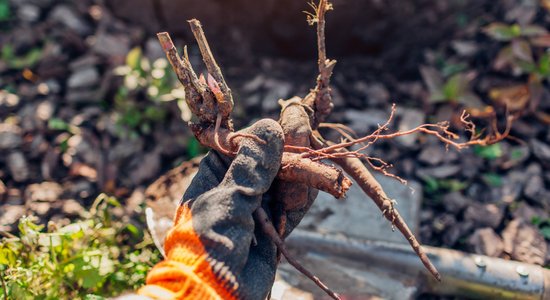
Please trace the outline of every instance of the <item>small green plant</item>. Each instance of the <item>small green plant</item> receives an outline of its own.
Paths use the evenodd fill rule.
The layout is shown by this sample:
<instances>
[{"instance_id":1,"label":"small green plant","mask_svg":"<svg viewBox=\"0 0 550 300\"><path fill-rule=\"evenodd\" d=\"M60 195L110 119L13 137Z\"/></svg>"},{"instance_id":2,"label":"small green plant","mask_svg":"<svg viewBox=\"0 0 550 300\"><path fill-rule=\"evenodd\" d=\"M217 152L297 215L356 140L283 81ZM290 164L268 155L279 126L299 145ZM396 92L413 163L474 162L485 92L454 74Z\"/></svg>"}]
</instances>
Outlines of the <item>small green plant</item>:
<instances>
[{"instance_id":1,"label":"small green plant","mask_svg":"<svg viewBox=\"0 0 550 300\"><path fill-rule=\"evenodd\" d=\"M39 62L42 57L43 50L41 48L35 47L26 52L24 55L16 55L15 51L11 44L6 44L2 47L1 56L1 60L7 63L9 67L18 70L26 68L30 68L34 66ZM1 13L1 3L0 1L0 15Z\"/></svg>"},{"instance_id":2,"label":"small green plant","mask_svg":"<svg viewBox=\"0 0 550 300\"><path fill-rule=\"evenodd\" d=\"M160 259L160 255L147 234L133 224L114 220L111 210L121 204L114 198L101 194L95 201L91 208L82 220L60 228L53 223L49 223L46 230L31 217L23 217L19 222L19 236L5 234L9 236L0 240L0 267L3 283L0 287L0 295L4 295L9 299L100 299L120 294L124 291L135 289L143 284L148 269Z\"/></svg>"},{"instance_id":3,"label":"small green plant","mask_svg":"<svg viewBox=\"0 0 550 300\"><path fill-rule=\"evenodd\" d=\"M476 145L474 148L474 153L478 156L485 159L489 160L493 160L502 157L503 153L502 146L498 143L486 146L482 146Z\"/></svg>"},{"instance_id":4,"label":"small green plant","mask_svg":"<svg viewBox=\"0 0 550 300\"><path fill-rule=\"evenodd\" d=\"M183 102L184 94L183 88L178 84L173 72L169 72L170 66L165 58L158 59L151 63L149 59L144 56L140 48L136 47L127 54L126 60L126 64L115 69L115 73L124 78L124 83L118 90L115 96L114 103L114 109L116 113L117 122L120 127L121 134L128 134L131 136L136 137L142 134L149 134L154 125L161 122L165 119L168 112L163 102L178 100L178 107Z\"/></svg>"}]
</instances>

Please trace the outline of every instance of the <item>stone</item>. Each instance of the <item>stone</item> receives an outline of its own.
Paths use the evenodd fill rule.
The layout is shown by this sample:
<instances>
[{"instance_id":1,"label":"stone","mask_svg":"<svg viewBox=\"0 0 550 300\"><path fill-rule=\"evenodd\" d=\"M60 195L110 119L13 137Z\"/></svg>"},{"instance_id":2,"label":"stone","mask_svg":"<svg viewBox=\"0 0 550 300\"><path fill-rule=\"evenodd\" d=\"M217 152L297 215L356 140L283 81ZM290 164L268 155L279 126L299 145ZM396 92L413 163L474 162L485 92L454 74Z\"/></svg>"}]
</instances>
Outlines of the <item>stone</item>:
<instances>
[{"instance_id":1,"label":"stone","mask_svg":"<svg viewBox=\"0 0 550 300\"><path fill-rule=\"evenodd\" d=\"M16 151L18 152L13 152L8 155L6 163L14 181L19 182L23 182L29 179L30 173L29 167L26 159L22 152Z\"/></svg>"},{"instance_id":2,"label":"stone","mask_svg":"<svg viewBox=\"0 0 550 300\"><path fill-rule=\"evenodd\" d=\"M100 98L97 90L69 90L65 96L65 100L70 103L77 104L83 103L98 102L101 100Z\"/></svg>"},{"instance_id":3,"label":"stone","mask_svg":"<svg viewBox=\"0 0 550 300\"><path fill-rule=\"evenodd\" d=\"M452 225L449 229L444 232L442 239L445 246L452 247L456 244L458 240L467 234L473 227L473 223L469 221L463 221L461 222L457 222L453 227Z\"/></svg>"},{"instance_id":4,"label":"stone","mask_svg":"<svg viewBox=\"0 0 550 300\"><path fill-rule=\"evenodd\" d=\"M30 4L23 4L17 11L17 15L19 19L25 22L31 23L36 22L39 18L41 13L40 8L34 5Z\"/></svg>"},{"instance_id":5,"label":"stone","mask_svg":"<svg viewBox=\"0 0 550 300\"><path fill-rule=\"evenodd\" d=\"M92 48L95 53L100 54L107 57L125 58L130 49L130 40L128 36L123 34L117 34L115 35L102 32L97 35L97 37Z\"/></svg>"},{"instance_id":6,"label":"stone","mask_svg":"<svg viewBox=\"0 0 550 300\"><path fill-rule=\"evenodd\" d=\"M350 109L347 109L344 113L344 117L349 127L359 134L364 134L374 130L380 125L386 123L389 117L388 112L381 110L371 109L363 111Z\"/></svg>"},{"instance_id":7,"label":"stone","mask_svg":"<svg viewBox=\"0 0 550 300\"><path fill-rule=\"evenodd\" d=\"M370 106L382 105L386 105L388 102L390 98L390 94L386 87L383 84L375 82L377 83L368 84L365 89L365 91L369 105Z\"/></svg>"},{"instance_id":8,"label":"stone","mask_svg":"<svg viewBox=\"0 0 550 300\"><path fill-rule=\"evenodd\" d=\"M460 172L461 168L459 165L442 165L444 166L440 166L431 168L424 168L418 169L416 173L418 177L423 178L435 178L440 179L452 177L456 175Z\"/></svg>"},{"instance_id":9,"label":"stone","mask_svg":"<svg viewBox=\"0 0 550 300\"><path fill-rule=\"evenodd\" d=\"M504 251L511 256L512 259L528 263L543 265L545 261L548 252L547 243L539 230L528 222L520 219L515 219L509 223L502 233L502 235L504 242Z\"/></svg>"},{"instance_id":10,"label":"stone","mask_svg":"<svg viewBox=\"0 0 550 300\"><path fill-rule=\"evenodd\" d=\"M502 253L504 249L504 244L501 238L495 232L492 228L480 228L473 233L468 240L468 243L475 253L486 255L492 257L499 257Z\"/></svg>"},{"instance_id":11,"label":"stone","mask_svg":"<svg viewBox=\"0 0 550 300\"><path fill-rule=\"evenodd\" d=\"M62 187L58 184L54 182L44 182L37 184L32 184L27 187L25 191L25 200L28 202L54 202L58 201L63 192Z\"/></svg>"},{"instance_id":12,"label":"stone","mask_svg":"<svg viewBox=\"0 0 550 300\"><path fill-rule=\"evenodd\" d=\"M0 203L4 201L4 198L6 198L8 194L8 190L3 181L0 178Z\"/></svg>"},{"instance_id":13,"label":"stone","mask_svg":"<svg viewBox=\"0 0 550 300\"><path fill-rule=\"evenodd\" d=\"M424 123L425 121L425 116L424 112L418 109L410 108L405 108L397 112L400 117L398 128L399 131L405 131L410 130ZM404 146L408 147L412 147L415 145L418 133L397 137L395 140Z\"/></svg>"},{"instance_id":14,"label":"stone","mask_svg":"<svg viewBox=\"0 0 550 300\"><path fill-rule=\"evenodd\" d=\"M436 165L440 164L444 160L446 153L445 149L443 145L439 145L431 144L433 145L428 145L423 147L418 157L418 160L424 163L431 165Z\"/></svg>"},{"instance_id":15,"label":"stone","mask_svg":"<svg viewBox=\"0 0 550 300\"><path fill-rule=\"evenodd\" d=\"M131 176L130 178L132 182L136 185L138 185L153 178L157 174L160 169L161 165L161 161L160 150L155 149L154 151L148 153L143 155L143 154L138 157L130 164L134 166L130 172Z\"/></svg>"},{"instance_id":16,"label":"stone","mask_svg":"<svg viewBox=\"0 0 550 300\"><path fill-rule=\"evenodd\" d=\"M100 82L100 77L99 73L95 67L90 66L74 71L70 76L67 83L69 89L88 88L96 86Z\"/></svg>"},{"instance_id":17,"label":"stone","mask_svg":"<svg viewBox=\"0 0 550 300\"><path fill-rule=\"evenodd\" d=\"M1 211L0 216L0 230L9 232L14 231L20 218L27 213L27 211L24 205L2 205L0 211Z\"/></svg>"},{"instance_id":18,"label":"stone","mask_svg":"<svg viewBox=\"0 0 550 300\"><path fill-rule=\"evenodd\" d=\"M443 196L443 203L447 211L451 213L457 214L465 208L468 204L472 202L472 201L459 192L453 192L447 194Z\"/></svg>"},{"instance_id":19,"label":"stone","mask_svg":"<svg viewBox=\"0 0 550 300\"><path fill-rule=\"evenodd\" d=\"M550 145L546 144L535 139L531 139L530 146L533 153L540 161L543 164L547 167L550 167Z\"/></svg>"},{"instance_id":20,"label":"stone","mask_svg":"<svg viewBox=\"0 0 550 300\"><path fill-rule=\"evenodd\" d=\"M82 135L74 135L69 138L67 142L68 148L67 153L80 159L87 164L93 166L97 165L99 158L100 152L86 139L84 139Z\"/></svg>"},{"instance_id":21,"label":"stone","mask_svg":"<svg viewBox=\"0 0 550 300\"><path fill-rule=\"evenodd\" d=\"M523 201L518 204L518 207L514 210L512 214L514 219L521 219L527 222L532 222L532 220L536 218L542 220L550 218L550 212L547 211L541 208L531 206L524 201Z\"/></svg>"},{"instance_id":22,"label":"stone","mask_svg":"<svg viewBox=\"0 0 550 300\"><path fill-rule=\"evenodd\" d=\"M49 100L45 100L45 101L40 102L37 107L36 113L36 117L41 120L43 121L47 121L52 118L55 108L55 106L53 102Z\"/></svg>"},{"instance_id":23,"label":"stone","mask_svg":"<svg viewBox=\"0 0 550 300\"><path fill-rule=\"evenodd\" d=\"M82 18L75 10L68 6L63 4L59 4L51 12L49 16L51 20L58 22L64 25L77 33L82 36L89 35L92 31L92 29L86 21L85 23L85 18Z\"/></svg>"},{"instance_id":24,"label":"stone","mask_svg":"<svg viewBox=\"0 0 550 300\"><path fill-rule=\"evenodd\" d=\"M503 210L494 204L480 204L476 202L472 202L466 209L464 213L464 219L470 221L474 223L476 227L486 227L497 228L500 224L503 218L504 214Z\"/></svg>"},{"instance_id":25,"label":"stone","mask_svg":"<svg viewBox=\"0 0 550 300\"><path fill-rule=\"evenodd\" d=\"M540 195L544 188L544 184L542 176L538 175L537 175L529 177L524 188L524 195L530 199L536 202L544 201L545 200L539 199Z\"/></svg>"},{"instance_id":26,"label":"stone","mask_svg":"<svg viewBox=\"0 0 550 300\"><path fill-rule=\"evenodd\" d=\"M453 50L455 50L458 55L465 57L469 57L477 53L479 49L478 45L476 42L470 41L456 40L452 42L452 46Z\"/></svg>"},{"instance_id":27,"label":"stone","mask_svg":"<svg viewBox=\"0 0 550 300\"><path fill-rule=\"evenodd\" d=\"M66 199L68 200L63 200L63 204L61 209L64 215L71 216L78 216L82 214L85 210L83 206L77 201L73 199Z\"/></svg>"},{"instance_id":28,"label":"stone","mask_svg":"<svg viewBox=\"0 0 550 300\"><path fill-rule=\"evenodd\" d=\"M262 107L263 111L270 111L279 109L278 100L282 99L286 99L291 96L293 85L288 82L270 78L264 82L264 87L266 91L262 101Z\"/></svg>"},{"instance_id":29,"label":"stone","mask_svg":"<svg viewBox=\"0 0 550 300\"><path fill-rule=\"evenodd\" d=\"M0 150L12 150L17 148L22 145L21 129L17 126L5 123L0 123Z\"/></svg>"}]
</instances>

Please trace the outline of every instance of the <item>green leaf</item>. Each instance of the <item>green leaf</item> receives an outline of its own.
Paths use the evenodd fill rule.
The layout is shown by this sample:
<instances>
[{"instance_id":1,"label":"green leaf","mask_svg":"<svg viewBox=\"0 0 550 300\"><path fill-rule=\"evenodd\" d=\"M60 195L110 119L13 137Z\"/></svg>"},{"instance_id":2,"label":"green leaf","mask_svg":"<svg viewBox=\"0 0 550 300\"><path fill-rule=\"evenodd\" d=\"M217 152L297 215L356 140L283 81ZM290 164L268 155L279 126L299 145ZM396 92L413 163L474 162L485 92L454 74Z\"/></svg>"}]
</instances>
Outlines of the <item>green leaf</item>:
<instances>
[{"instance_id":1,"label":"green leaf","mask_svg":"<svg viewBox=\"0 0 550 300\"><path fill-rule=\"evenodd\" d=\"M503 23L494 22L496 23L492 23L484 28L484 32L492 38L498 41L509 41L521 35L522 31L520 26L516 24L512 25L508 25Z\"/></svg>"},{"instance_id":2,"label":"green leaf","mask_svg":"<svg viewBox=\"0 0 550 300\"><path fill-rule=\"evenodd\" d=\"M541 227L540 231L542 235L543 235L545 239L550 240L550 226L546 226L542 228Z\"/></svg>"},{"instance_id":3,"label":"green leaf","mask_svg":"<svg viewBox=\"0 0 550 300\"><path fill-rule=\"evenodd\" d=\"M142 53L141 48L137 47L136 47L131 50L128 53L126 57L126 65L127 65L134 70L136 70L141 71L141 67L140 60L141 62Z\"/></svg>"},{"instance_id":4,"label":"green leaf","mask_svg":"<svg viewBox=\"0 0 550 300\"><path fill-rule=\"evenodd\" d=\"M501 146L498 142L497 144L494 144L486 146L482 146L476 145L474 148L474 153L482 158L491 160L499 158L503 155L503 151Z\"/></svg>"},{"instance_id":5,"label":"green leaf","mask_svg":"<svg viewBox=\"0 0 550 300\"><path fill-rule=\"evenodd\" d=\"M489 173L482 175L482 180L487 184L490 186L495 187L500 187L503 185L503 181L502 177L497 174L493 173Z\"/></svg>"},{"instance_id":6,"label":"green leaf","mask_svg":"<svg viewBox=\"0 0 550 300\"><path fill-rule=\"evenodd\" d=\"M48 127L51 131L52 130L69 131L70 127L70 125L66 122L63 120L59 118L53 118L48 121Z\"/></svg>"},{"instance_id":7,"label":"green leaf","mask_svg":"<svg viewBox=\"0 0 550 300\"><path fill-rule=\"evenodd\" d=\"M11 12L9 4L9 0L0 0L0 21L5 21L11 18Z\"/></svg>"}]
</instances>

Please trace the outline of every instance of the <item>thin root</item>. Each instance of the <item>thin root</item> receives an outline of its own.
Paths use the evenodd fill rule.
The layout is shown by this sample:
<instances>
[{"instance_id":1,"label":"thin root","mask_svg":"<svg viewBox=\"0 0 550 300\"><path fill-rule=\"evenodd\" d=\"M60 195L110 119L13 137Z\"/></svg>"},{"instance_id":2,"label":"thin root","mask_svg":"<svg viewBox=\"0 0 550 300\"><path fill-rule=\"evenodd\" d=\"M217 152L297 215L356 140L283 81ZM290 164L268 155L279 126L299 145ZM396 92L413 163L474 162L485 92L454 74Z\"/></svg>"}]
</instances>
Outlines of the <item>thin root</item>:
<instances>
[{"instance_id":1,"label":"thin root","mask_svg":"<svg viewBox=\"0 0 550 300\"><path fill-rule=\"evenodd\" d=\"M319 278L314 275L298 262L295 260L287 250L285 245L283 241L277 232L275 228L269 219L266 212L263 208L259 207L254 213L254 217L256 221L261 227L264 233L271 238L272 241L274 242L278 249L290 264L307 277L311 280L331 297L334 299L341 299L338 294L333 291L320 280Z\"/></svg>"}]
</instances>

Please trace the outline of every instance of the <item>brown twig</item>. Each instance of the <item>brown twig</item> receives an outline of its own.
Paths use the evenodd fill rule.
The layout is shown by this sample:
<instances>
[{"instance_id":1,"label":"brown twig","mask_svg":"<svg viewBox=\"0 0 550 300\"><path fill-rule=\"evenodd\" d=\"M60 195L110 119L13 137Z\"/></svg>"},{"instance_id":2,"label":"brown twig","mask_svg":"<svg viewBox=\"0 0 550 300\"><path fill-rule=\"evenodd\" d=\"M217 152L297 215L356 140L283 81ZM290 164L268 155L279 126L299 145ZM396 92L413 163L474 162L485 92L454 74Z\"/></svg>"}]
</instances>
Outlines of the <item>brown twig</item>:
<instances>
[{"instance_id":1,"label":"brown twig","mask_svg":"<svg viewBox=\"0 0 550 300\"><path fill-rule=\"evenodd\" d=\"M398 212L394 207L393 201L387 196L382 187L361 161L357 158L349 157L331 158L331 160L341 166L347 174L353 178L361 188L374 202L379 208L383 214L405 237L426 268L430 271L437 280L441 281L441 276L429 259L414 235ZM315 138L313 143L314 148L322 148L327 146Z\"/></svg>"},{"instance_id":2,"label":"brown twig","mask_svg":"<svg viewBox=\"0 0 550 300\"><path fill-rule=\"evenodd\" d=\"M223 95L223 101L218 103L219 112L222 114L223 118L229 118L230 115L233 109L233 100L230 88L228 86L225 81L221 70L213 56L203 30L200 21L193 19L188 21L197 42L204 62L210 75L212 76L218 85Z\"/></svg>"},{"instance_id":3,"label":"brown twig","mask_svg":"<svg viewBox=\"0 0 550 300\"><path fill-rule=\"evenodd\" d=\"M293 258L286 248L285 244L277 232L264 209L260 207L254 212L255 219L263 229L263 232L267 234L275 244L279 250L290 264L307 277L311 280L331 297L334 299L341 299L338 294L337 294L325 285L319 278L314 275Z\"/></svg>"}]
</instances>

